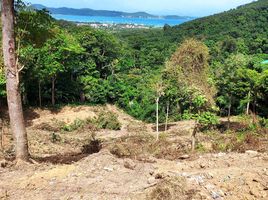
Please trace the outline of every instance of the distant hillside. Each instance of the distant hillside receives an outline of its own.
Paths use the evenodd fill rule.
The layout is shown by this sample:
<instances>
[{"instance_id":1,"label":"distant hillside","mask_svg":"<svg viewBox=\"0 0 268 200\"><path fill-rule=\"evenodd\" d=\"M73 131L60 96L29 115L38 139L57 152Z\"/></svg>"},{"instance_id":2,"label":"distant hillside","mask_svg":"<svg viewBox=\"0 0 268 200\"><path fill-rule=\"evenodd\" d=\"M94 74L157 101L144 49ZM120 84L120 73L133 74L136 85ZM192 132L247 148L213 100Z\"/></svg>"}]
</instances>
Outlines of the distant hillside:
<instances>
[{"instance_id":1,"label":"distant hillside","mask_svg":"<svg viewBox=\"0 0 268 200\"><path fill-rule=\"evenodd\" d=\"M96 16L113 17L117 17L136 18L156 18L175 19L181 19L190 18L192 17L182 16L171 15L167 16L158 16L149 14L145 12L140 12L130 13L118 11L100 10L95 10L87 8L80 9L68 8L67 7L55 8L47 7L43 5L39 4L33 4L32 7L34 7L36 9L45 9L49 11L50 13L55 14L71 15L86 16Z\"/></svg>"},{"instance_id":2,"label":"distant hillside","mask_svg":"<svg viewBox=\"0 0 268 200\"><path fill-rule=\"evenodd\" d=\"M268 53L268 0L260 0L252 3L237 7L237 8L218 14L207 17L197 19L177 26L171 27L165 27L166 34L173 36L175 40L180 41L184 38L194 37L200 39L207 41L223 41L228 38L237 41L244 43L248 47L251 52L256 51L260 53Z\"/></svg>"}]
</instances>

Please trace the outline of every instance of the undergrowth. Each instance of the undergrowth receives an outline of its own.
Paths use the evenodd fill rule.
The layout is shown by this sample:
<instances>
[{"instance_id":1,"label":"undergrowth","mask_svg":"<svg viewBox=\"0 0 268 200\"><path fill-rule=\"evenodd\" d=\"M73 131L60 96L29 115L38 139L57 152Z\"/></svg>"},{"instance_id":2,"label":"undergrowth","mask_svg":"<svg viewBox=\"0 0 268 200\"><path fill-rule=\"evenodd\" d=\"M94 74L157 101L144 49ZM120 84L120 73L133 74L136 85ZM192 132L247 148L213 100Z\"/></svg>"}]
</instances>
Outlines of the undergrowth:
<instances>
[{"instance_id":1,"label":"undergrowth","mask_svg":"<svg viewBox=\"0 0 268 200\"><path fill-rule=\"evenodd\" d=\"M189 190L187 187L185 178L179 177L170 177L164 179L148 194L146 199L151 200L176 200L180 199L181 200L192 199L195 195L196 191L194 190Z\"/></svg>"},{"instance_id":2,"label":"undergrowth","mask_svg":"<svg viewBox=\"0 0 268 200\"><path fill-rule=\"evenodd\" d=\"M98 116L98 117L92 120L93 124L95 124L98 128L103 129L116 130L120 130L122 125L121 124L118 119L118 117L115 113L108 111L101 111Z\"/></svg>"},{"instance_id":3,"label":"undergrowth","mask_svg":"<svg viewBox=\"0 0 268 200\"><path fill-rule=\"evenodd\" d=\"M179 142L169 141L166 135L161 135L158 142L156 141L154 136L146 133L141 133L131 136L123 137L118 139L108 146L110 152L120 158L124 158L141 159L146 159L151 156L161 159L161 158L166 159L172 160L176 159L182 155L182 154L187 152L187 148L186 148Z\"/></svg>"}]
</instances>

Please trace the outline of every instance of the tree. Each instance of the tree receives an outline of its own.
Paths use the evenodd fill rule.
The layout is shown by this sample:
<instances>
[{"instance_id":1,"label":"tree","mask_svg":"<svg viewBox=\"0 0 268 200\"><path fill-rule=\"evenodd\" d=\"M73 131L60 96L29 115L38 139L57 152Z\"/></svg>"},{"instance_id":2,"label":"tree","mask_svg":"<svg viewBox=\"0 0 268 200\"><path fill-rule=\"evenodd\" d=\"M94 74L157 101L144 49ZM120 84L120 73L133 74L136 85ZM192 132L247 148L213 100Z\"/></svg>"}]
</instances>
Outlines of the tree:
<instances>
[{"instance_id":1,"label":"tree","mask_svg":"<svg viewBox=\"0 0 268 200\"><path fill-rule=\"evenodd\" d=\"M20 91L19 86L19 76L18 61L16 55L14 27L14 0L2 0L2 30L3 52L4 62L6 74L6 81L7 97L9 112L10 121L11 129L15 138L16 144L16 158L19 162L19 160L28 161L29 157L27 135L24 120L21 99Z\"/></svg>"},{"instance_id":2,"label":"tree","mask_svg":"<svg viewBox=\"0 0 268 200\"><path fill-rule=\"evenodd\" d=\"M187 87L195 88L203 93L207 98L212 105L214 102L213 98L214 94L213 88L208 82L209 77L208 72L209 51L208 47L200 41L193 39L186 39L180 46L172 56L171 58L171 62L173 66L173 71L178 77L182 77Z\"/></svg>"},{"instance_id":3,"label":"tree","mask_svg":"<svg viewBox=\"0 0 268 200\"><path fill-rule=\"evenodd\" d=\"M235 102L235 101L240 100L238 94L244 93L246 93L241 90L245 90L245 85L241 87L241 83L243 84L246 82L242 82L240 77L239 75L239 71L247 66L249 61L248 60L247 56L246 56L242 54L238 54L236 55L232 55L227 59L223 65L219 66L218 67L216 77L217 77L218 97L218 102L223 106L228 109L228 129L230 125L230 119L231 115L232 107ZM248 92L246 92L247 96Z\"/></svg>"},{"instance_id":4,"label":"tree","mask_svg":"<svg viewBox=\"0 0 268 200\"><path fill-rule=\"evenodd\" d=\"M156 139L158 142L159 138L159 103L160 97L164 95L164 91L165 87L162 80L158 77L154 80L156 82L153 84L153 88L155 93L156 111L156 127L157 137Z\"/></svg>"},{"instance_id":5,"label":"tree","mask_svg":"<svg viewBox=\"0 0 268 200\"><path fill-rule=\"evenodd\" d=\"M256 109L257 101L259 90L259 83L260 85L259 78L261 77L261 73L258 73L256 70L252 69L244 68L240 68L238 71L238 75L240 79L241 84L240 85L242 92L243 92L242 95L245 96L246 102L247 104L246 109L246 113L248 116L251 102L253 103L253 112L255 116L256 114Z\"/></svg>"},{"instance_id":6,"label":"tree","mask_svg":"<svg viewBox=\"0 0 268 200\"><path fill-rule=\"evenodd\" d=\"M49 78L51 81L51 103L54 107L56 99L56 81L59 74L65 72L71 68L73 63L72 61L83 51L83 49L72 35L69 34L56 28L55 31L56 32L55 36L47 41L45 45L40 49L39 56L39 62L40 66L39 71L39 79L44 78Z\"/></svg>"},{"instance_id":7,"label":"tree","mask_svg":"<svg viewBox=\"0 0 268 200\"><path fill-rule=\"evenodd\" d=\"M36 10L22 2L21 0L17 0L15 5L16 17L16 30L17 51L17 55L21 63L24 67L23 73L21 77L21 87L23 103L25 104L28 103L28 93L33 94L33 90L28 87L33 84L38 82L39 98L39 104L41 107L42 103L41 86L43 85L45 77L41 76L45 74L39 73L41 69L39 69L42 64L39 63L40 59L38 59L41 52L40 51L48 39L53 36L53 28L56 26L52 18L46 10Z\"/></svg>"},{"instance_id":8,"label":"tree","mask_svg":"<svg viewBox=\"0 0 268 200\"><path fill-rule=\"evenodd\" d=\"M109 85L109 79L113 78L119 69L118 65L118 58L120 54L121 47L116 39L112 34L105 32L101 30L93 30L87 27L79 27L79 33L76 35L80 44L85 50L80 57L80 64L76 68L75 73L80 86L81 87L80 92L82 97L82 100L86 100L92 103L105 103L108 101Z\"/></svg>"}]
</instances>

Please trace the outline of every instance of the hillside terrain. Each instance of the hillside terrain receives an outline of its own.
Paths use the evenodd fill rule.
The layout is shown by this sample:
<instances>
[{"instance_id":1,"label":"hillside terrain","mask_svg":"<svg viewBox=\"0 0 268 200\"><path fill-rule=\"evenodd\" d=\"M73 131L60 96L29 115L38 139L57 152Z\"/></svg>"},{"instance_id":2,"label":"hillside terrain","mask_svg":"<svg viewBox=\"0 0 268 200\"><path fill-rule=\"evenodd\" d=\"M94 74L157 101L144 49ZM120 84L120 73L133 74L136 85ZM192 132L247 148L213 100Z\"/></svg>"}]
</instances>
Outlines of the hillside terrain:
<instances>
[{"instance_id":1,"label":"hillside terrain","mask_svg":"<svg viewBox=\"0 0 268 200\"><path fill-rule=\"evenodd\" d=\"M193 121L186 121L175 124L170 124L170 128L166 133L162 132L163 136L159 142L155 142L154 124L145 124L130 117L114 106L107 105L107 107L89 107L85 106L75 107L67 107L57 110L49 110L31 109L26 112L30 147L34 164L30 164L21 168L13 165L10 161L1 162L0 173L0 199L166 199L233 199L266 199L268 194L268 156L267 152L268 146L268 140L261 137L259 145L247 146L241 153L235 152L218 152L211 149L216 140L212 138L208 139L209 135L200 133L198 136L199 146L203 145L202 149L198 150L194 153L190 153L191 133L194 125ZM100 141L99 148L89 143L92 139L93 129L90 123L83 127L70 131L59 130L59 123L72 124L78 119L83 120L96 117L104 109L117 115L118 119L122 126L121 130L94 130L94 141ZM10 144L10 135L6 131L3 142L7 155L13 150ZM53 140L53 133L57 135L59 139Z\"/></svg>"},{"instance_id":2,"label":"hillside terrain","mask_svg":"<svg viewBox=\"0 0 268 200\"><path fill-rule=\"evenodd\" d=\"M217 14L210 16L194 20L171 28L167 30L177 41L181 41L186 37L195 37L208 42L206 43L213 48L216 42L230 40L235 39L238 43L241 42L249 49L233 49L233 51L239 50L244 52L242 53L268 53L268 43L267 39L268 29L267 25L268 23L268 0L259 0L252 3L240 6L236 9Z\"/></svg>"},{"instance_id":3,"label":"hillside terrain","mask_svg":"<svg viewBox=\"0 0 268 200\"><path fill-rule=\"evenodd\" d=\"M13 66L10 60L10 70L5 70L3 59L0 60L0 199L132 199L175 200L179 199L254 200L266 200L268 196L268 42L268 0L260 0L226 12L185 23L179 26L136 30L97 29L68 22L55 20L47 11L30 9L20 1L15 10L15 29L16 37L19 72L12 74ZM7 97L5 72L12 78L20 84L13 84L15 92L21 91L23 109L9 110L15 117L8 118ZM9 99L9 105L21 105L20 96L15 94L17 104ZM21 129L14 132L14 127L18 124L16 119L20 119ZM13 42L3 39L4 48ZM5 49L15 57L15 50ZM14 139L10 125L14 133L21 136ZM18 159L20 152L25 154ZM24 129L25 124L27 132L27 138Z\"/></svg>"}]
</instances>

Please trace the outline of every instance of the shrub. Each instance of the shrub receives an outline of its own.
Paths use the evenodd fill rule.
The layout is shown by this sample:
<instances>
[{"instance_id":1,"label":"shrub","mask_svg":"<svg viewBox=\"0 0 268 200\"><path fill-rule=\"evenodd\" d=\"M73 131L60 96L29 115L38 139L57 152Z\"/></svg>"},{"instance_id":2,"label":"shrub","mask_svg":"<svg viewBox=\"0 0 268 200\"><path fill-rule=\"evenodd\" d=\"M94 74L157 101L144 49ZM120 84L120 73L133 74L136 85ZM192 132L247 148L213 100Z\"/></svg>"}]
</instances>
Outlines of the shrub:
<instances>
[{"instance_id":1,"label":"shrub","mask_svg":"<svg viewBox=\"0 0 268 200\"><path fill-rule=\"evenodd\" d=\"M261 145L260 140L258 137L258 135L253 134L250 132L242 132L237 134L237 132L231 132L229 136L227 137L222 137L217 139L213 145L213 149L217 152L218 151L224 152L229 151L240 152L242 153L246 151L247 150L257 150L257 151L261 150Z\"/></svg>"},{"instance_id":2,"label":"shrub","mask_svg":"<svg viewBox=\"0 0 268 200\"><path fill-rule=\"evenodd\" d=\"M205 146L201 143L198 143L196 146L196 150L201 153L203 153L207 152L207 150Z\"/></svg>"},{"instance_id":3,"label":"shrub","mask_svg":"<svg viewBox=\"0 0 268 200\"><path fill-rule=\"evenodd\" d=\"M260 118L259 123L262 128L268 128L268 119L262 118Z\"/></svg>"},{"instance_id":4,"label":"shrub","mask_svg":"<svg viewBox=\"0 0 268 200\"><path fill-rule=\"evenodd\" d=\"M219 124L219 118L214 114L210 112L204 112L197 116L197 120L200 124L202 127L202 129L209 129Z\"/></svg>"},{"instance_id":5,"label":"shrub","mask_svg":"<svg viewBox=\"0 0 268 200\"><path fill-rule=\"evenodd\" d=\"M102 129L119 130L121 129L121 124L118 119L118 116L115 114L111 112L107 111L102 111L99 115L94 121L98 128Z\"/></svg>"},{"instance_id":6,"label":"shrub","mask_svg":"<svg viewBox=\"0 0 268 200\"><path fill-rule=\"evenodd\" d=\"M210 112L203 112L200 114L192 114L187 110L183 113L182 118L182 119L186 120L190 120L192 119L196 120L204 127L210 128L211 127L219 124L219 119L214 113Z\"/></svg>"},{"instance_id":7,"label":"shrub","mask_svg":"<svg viewBox=\"0 0 268 200\"><path fill-rule=\"evenodd\" d=\"M61 137L57 134L53 132L53 133L50 134L50 141L53 143L60 142L61 141Z\"/></svg>"},{"instance_id":8,"label":"shrub","mask_svg":"<svg viewBox=\"0 0 268 200\"><path fill-rule=\"evenodd\" d=\"M190 110L185 110L183 114L182 115L182 119L185 120L189 120L194 119L194 116L196 116L188 111Z\"/></svg>"},{"instance_id":9,"label":"shrub","mask_svg":"<svg viewBox=\"0 0 268 200\"><path fill-rule=\"evenodd\" d=\"M76 119L73 123L69 125L65 124L62 128L62 130L69 132L71 132L79 129L84 127L86 125L86 121L80 119Z\"/></svg>"}]
</instances>

